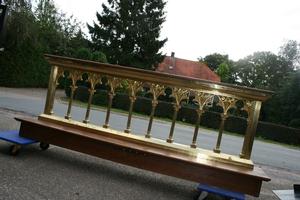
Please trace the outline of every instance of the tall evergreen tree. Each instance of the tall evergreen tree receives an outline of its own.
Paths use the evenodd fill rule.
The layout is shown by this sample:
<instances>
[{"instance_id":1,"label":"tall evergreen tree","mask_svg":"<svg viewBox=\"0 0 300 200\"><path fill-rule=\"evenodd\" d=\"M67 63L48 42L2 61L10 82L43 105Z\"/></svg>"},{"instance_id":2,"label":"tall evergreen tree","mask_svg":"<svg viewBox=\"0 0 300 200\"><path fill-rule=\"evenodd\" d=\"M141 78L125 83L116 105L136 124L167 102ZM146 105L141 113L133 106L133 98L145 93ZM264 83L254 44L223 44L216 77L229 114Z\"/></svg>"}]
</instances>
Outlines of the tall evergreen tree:
<instances>
[{"instance_id":1,"label":"tall evergreen tree","mask_svg":"<svg viewBox=\"0 0 300 200\"><path fill-rule=\"evenodd\" d=\"M167 3L162 0L108 0L108 4L102 4L102 14L97 13L98 24L94 22L93 26L88 25L89 30L95 50L103 51L107 56L108 62L116 64L126 65L146 69L153 69L163 58L162 52L160 50L168 39L159 40L160 30L165 19L165 15L164 8Z\"/></svg>"}]
</instances>

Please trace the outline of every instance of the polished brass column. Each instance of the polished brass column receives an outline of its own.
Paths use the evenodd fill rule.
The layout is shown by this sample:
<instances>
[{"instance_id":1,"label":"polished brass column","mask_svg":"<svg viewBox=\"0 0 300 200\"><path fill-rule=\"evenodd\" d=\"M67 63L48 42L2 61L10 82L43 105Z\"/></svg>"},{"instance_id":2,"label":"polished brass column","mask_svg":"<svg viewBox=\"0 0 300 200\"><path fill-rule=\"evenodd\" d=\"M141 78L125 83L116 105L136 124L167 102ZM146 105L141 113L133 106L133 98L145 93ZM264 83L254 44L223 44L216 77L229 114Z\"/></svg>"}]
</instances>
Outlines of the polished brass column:
<instances>
[{"instance_id":1,"label":"polished brass column","mask_svg":"<svg viewBox=\"0 0 300 200\"><path fill-rule=\"evenodd\" d=\"M111 112L112 102L113 98L115 94L111 92L109 92L108 95L108 103L106 115L105 122L103 126L105 128L109 128L110 110Z\"/></svg>"},{"instance_id":2,"label":"polished brass column","mask_svg":"<svg viewBox=\"0 0 300 200\"><path fill-rule=\"evenodd\" d=\"M174 111L172 122L169 135L166 141L169 143L172 143L173 141L173 135L176 121L178 112L181 107L180 105L182 100L187 99L188 99L188 97L190 90L182 88L173 87L172 90L172 96L175 98Z\"/></svg>"},{"instance_id":3,"label":"polished brass column","mask_svg":"<svg viewBox=\"0 0 300 200\"><path fill-rule=\"evenodd\" d=\"M136 99L137 98L132 96L128 98L130 98L130 104L128 117L126 129L123 131L126 133L130 133L131 131L131 123L133 108L134 103Z\"/></svg>"},{"instance_id":4,"label":"polished brass column","mask_svg":"<svg viewBox=\"0 0 300 200\"><path fill-rule=\"evenodd\" d=\"M203 113L203 110L198 109L197 112L197 118L195 127L192 141L192 144L190 145L192 148L196 148L197 146L196 141L197 143L197 138L200 124L201 120L201 117Z\"/></svg>"},{"instance_id":5,"label":"polished brass column","mask_svg":"<svg viewBox=\"0 0 300 200\"><path fill-rule=\"evenodd\" d=\"M112 104L113 98L115 95L115 89L120 86L121 86L121 84L122 80L118 78L112 77L107 77L108 81L108 84L110 88L109 89L110 91L108 93L108 103L106 115L105 122L103 126L105 128L109 128L110 111L111 111Z\"/></svg>"},{"instance_id":6,"label":"polished brass column","mask_svg":"<svg viewBox=\"0 0 300 200\"><path fill-rule=\"evenodd\" d=\"M261 103L260 101L255 101L248 105L249 107L248 113L247 128L243 143L242 152L241 151L240 156L241 158L250 159L251 157L252 149L255 135L260 113Z\"/></svg>"},{"instance_id":7,"label":"polished brass column","mask_svg":"<svg viewBox=\"0 0 300 200\"><path fill-rule=\"evenodd\" d=\"M227 114L221 114L221 121L219 129L219 132L216 145L214 149L212 150L216 153L220 153L221 152L220 148L222 137L223 132L224 128L224 125L225 121L227 118L228 117Z\"/></svg>"},{"instance_id":8,"label":"polished brass column","mask_svg":"<svg viewBox=\"0 0 300 200\"><path fill-rule=\"evenodd\" d=\"M101 76L99 74L89 73L88 74L88 78L87 82L89 82L90 83L89 94L88 104L86 113L85 118L83 121L83 123L88 123L89 121L90 110L93 96L95 92L96 92L95 87L97 84L101 84Z\"/></svg>"},{"instance_id":9,"label":"polished brass column","mask_svg":"<svg viewBox=\"0 0 300 200\"><path fill-rule=\"evenodd\" d=\"M145 136L147 138L151 138L151 130L154 116L156 108L157 104L158 106L158 102L157 98L161 95L165 95L165 87L157 84L151 84L149 92L152 93L153 97L152 102L152 107L149 122L147 132Z\"/></svg>"},{"instance_id":10,"label":"polished brass column","mask_svg":"<svg viewBox=\"0 0 300 200\"><path fill-rule=\"evenodd\" d=\"M190 146L193 148L196 148L197 146L196 142L197 140L199 128L201 120L201 117L204 112L204 108L208 103L213 101L214 95L212 94L206 93L200 90L195 90L197 91L191 91L194 93L195 97L193 101L197 103L198 103L199 108L197 110L197 118L194 133L192 143Z\"/></svg>"},{"instance_id":11,"label":"polished brass column","mask_svg":"<svg viewBox=\"0 0 300 200\"><path fill-rule=\"evenodd\" d=\"M231 97L223 96L219 96L218 95L219 99L218 105L222 107L223 111L223 113L221 115L221 124L220 122L219 132L216 145L214 149L212 150L216 153L220 153L221 152L220 148L224 126L226 120L228 116L228 113L229 109L234 108L236 108L235 102L236 104L237 100L237 99Z\"/></svg>"},{"instance_id":12,"label":"polished brass column","mask_svg":"<svg viewBox=\"0 0 300 200\"><path fill-rule=\"evenodd\" d=\"M82 73L83 72L79 71L73 70L75 71L70 71L69 78L71 78L72 84L70 87L71 89L70 99L69 100L67 112L65 116L65 119L71 119L71 114L70 116L71 112L72 104L74 96L75 91L77 88L76 83L78 80L82 80Z\"/></svg>"},{"instance_id":13,"label":"polished brass column","mask_svg":"<svg viewBox=\"0 0 300 200\"><path fill-rule=\"evenodd\" d=\"M52 115L53 113L53 108L55 96L56 88L58 84L58 81L59 77L63 76L64 71L63 68L60 68L56 66L52 66L51 69L48 86L46 101L44 110L44 114Z\"/></svg>"},{"instance_id":14,"label":"polished brass column","mask_svg":"<svg viewBox=\"0 0 300 200\"><path fill-rule=\"evenodd\" d=\"M172 143L173 141L173 137L175 125L177 117L178 112L181 106L176 104L174 106L174 112L171 126L169 135L166 141L169 143Z\"/></svg>"},{"instance_id":15,"label":"polished brass column","mask_svg":"<svg viewBox=\"0 0 300 200\"><path fill-rule=\"evenodd\" d=\"M151 138L151 132L153 120L155 112L156 107L158 103L158 101L156 100L152 100L152 107L150 117L148 126L146 135L144 136L147 138Z\"/></svg>"},{"instance_id":16,"label":"polished brass column","mask_svg":"<svg viewBox=\"0 0 300 200\"><path fill-rule=\"evenodd\" d=\"M128 81L129 93L130 104L128 117L126 129L123 131L126 133L130 133L131 131L131 123L133 108L134 103L136 99L136 93L140 90L142 89L142 85L143 83L139 81L130 80L126 80Z\"/></svg>"}]
</instances>

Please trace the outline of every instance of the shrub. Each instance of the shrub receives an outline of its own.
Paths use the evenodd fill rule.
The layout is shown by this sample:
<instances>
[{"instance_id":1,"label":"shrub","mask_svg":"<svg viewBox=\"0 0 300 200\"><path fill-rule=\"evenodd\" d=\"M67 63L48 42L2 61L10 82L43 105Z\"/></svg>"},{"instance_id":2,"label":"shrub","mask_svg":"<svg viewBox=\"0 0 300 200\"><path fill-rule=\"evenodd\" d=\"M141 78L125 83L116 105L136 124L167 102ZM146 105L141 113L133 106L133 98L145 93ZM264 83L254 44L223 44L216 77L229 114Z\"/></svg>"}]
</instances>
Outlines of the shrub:
<instances>
[{"instance_id":1,"label":"shrub","mask_svg":"<svg viewBox=\"0 0 300 200\"><path fill-rule=\"evenodd\" d=\"M42 51L35 47L30 44L26 44L26 41L18 48L8 49L3 52L1 52L0 57L0 85L10 87L47 87L50 71L50 67L43 57Z\"/></svg>"},{"instance_id":2,"label":"shrub","mask_svg":"<svg viewBox=\"0 0 300 200\"><path fill-rule=\"evenodd\" d=\"M108 96L107 91L103 90L97 90L93 97L92 104L93 104L101 106L107 106L108 104Z\"/></svg>"},{"instance_id":3,"label":"shrub","mask_svg":"<svg viewBox=\"0 0 300 200\"><path fill-rule=\"evenodd\" d=\"M246 131L247 126L247 122L245 118L230 116L226 119L224 127L224 129L227 131L244 135Z\"/></svg>"},{"instance_id":4,"label":"shrub","mask_svg":"<svg viewBox=\"0 0 300 200\"><path fill-rule=\"evenodd\" d=\"M107 63L107 59L105 54L99 51L96 51L92 53L91 56L91 60L98 62Z\"/></svg>"},{"instance_id":5,"label":"shrub","mask_svg":"<svg viewBox=\"0 0 300 200\"><path fill-rule=\"evenodd\" d=\"M159 102L156 108L155 112L155 116L159 117L172 119L172 118L174 111L173 105L170 103L162 101L159 101Z\"/></svg>"},{"instance_id":6,"label":"shrub","mask_svg":"<svg viewBox=\"0 0 300 200\"><path fill-rule=\"evenodd\" d=\"M123 93L116 93L116 94L113 100L113 107L116 108L124 110L128 110L129 109L130 101L128 95Z\"/></svg>"},{"instance_id":7,"label":"shrub","mask_svg":"<svg viewBox=\"0 0 300 200\"><path fill-rule=\"evenodd\" d=\"M75 90L74 99L84 102L87 102L89 98L89 92L87 87L83 86L77 86L79 87Z\"/></svg>"},{"instance_id":8,"label":"shrub","mask_svg":"<svg viewBox=\"0 0 300 200\"><path fill-rule=\"evenodd\" d=\"M134 111L138 113L147 114L145 115L150 115L152 108L152 106L151 99L143 97L138 97L135 102L134 107Z\"/></svg>"},{"instance_id":9,"label":"shrub","mask_svg":"<svg viewBox=\"0 0 300 200\"><path fill-rule=\"evenodd\" d=\"M79 59L90 60L91 58L91 53L89 49L85 48L79 48L75 53L75 57Z\"/></svg>"},{"instance_id":10,"label":"shrub","mask_svg":"<svg viewBox=\"0 0 300 200\"><path fill-rule=\"evenodd\" d=\"M188 107L183 106L179 111L178 114L177 120L178 120L189 123L194 124L196 123L197 119L197 114L196 110Z\"/></svg>"},{"instance_id":11,"label":"shrub","mask_svg":"<svg viewBox=\"0 0 300 200\"><path fill-rule=\"evenodd\" d=\"M200 125L203 126L210 128L217 129L219 128L221 120L221 118L220 114L215 112L207 111L208 112L204 112L201 119Z\"/></svg>"},{"instance_id":12,"label":"shrub","mask_svg":"<svg viewBox=\"0 0 300 200\"><path fill-rule=\"evenodd\" d=\"M298 128L300 129L300 119L294 119L289 122L289 127Z\"/></svg>"},{"instance_id":13,"label":"shrub","mask_svg":"<svg viewBox=\"0 0 300 200\"><path fill-rule=\"evenodd\" d=\"M257 135L255 136L259 136L263 138L279 142L287 144L298 145L300 145L300 129L297 129L284 126L266 122L259 122L257 129Z\"/></svg>"}]
</instances>

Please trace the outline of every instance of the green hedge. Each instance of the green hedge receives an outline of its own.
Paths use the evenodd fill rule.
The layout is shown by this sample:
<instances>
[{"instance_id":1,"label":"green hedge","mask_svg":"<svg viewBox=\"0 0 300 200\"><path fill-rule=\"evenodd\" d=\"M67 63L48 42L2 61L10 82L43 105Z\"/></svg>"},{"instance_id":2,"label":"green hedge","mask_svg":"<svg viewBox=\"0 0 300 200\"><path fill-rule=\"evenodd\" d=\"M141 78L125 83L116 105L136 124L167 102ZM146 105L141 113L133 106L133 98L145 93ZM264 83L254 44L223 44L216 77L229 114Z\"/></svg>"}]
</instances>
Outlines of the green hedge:
<instances>
[{"instance_id":1,"label":"green hedge","mask_svg":"<svg viewBox=\"0 0 300 200\"><path fill-rule=\"evenodd\" d=\"M296 145L300 145L300 129L292 128L275 124L263 122L259 122L258 124L256 136L275 141L288 144ZM246 133L247 122L245 118L233 116L229 116L225 121L224 130L242 135ZM219 108L214 107L207 111L203 114L201 120L201 126L202 126L214 129L218 129L221 121L221 117L219 112ZM192 124L195 124L197 119L197 114L194 108L196 106L192 105L183 104L181 108L178 113L177 120ZM155 116L158 117L172 119L174 111L173 105L171 102L159 101L155 112ZM138 96L135 102L134 107L134 112L148 115L151 113L152 105L150 98L142 97ZM118 93L114 96L112 107L128 111L130 103L128 95L123 93ZM94 95L92 103L96 105L107 106L108 100L107 91L105 90L98 89ZM84 86L79 86L75 93L75 99L82 101L87 101L89 93L88 92L88 87Z\"/></svg>"},{"instance_id":2,"label":"green hedge","mask_svg":"<svg viewBox=\"0 0 300 200\"><path fill-rule=\"evenodd\" d=\"M0 53L0 85L8 87L47 87L48 83L48 80L50 72L50 68L49 64L45 60L41 51L35 47L32 47L24 42L24 43L20 48L16 49L8 49ZM26 49L26 51L23 50Z\"/></svg>"},{"instance_id":3,"label":"green hedge","mask_svg":"<svg viewBox=\"0 0 300 200\"><path fill-rule=\"evenodd\" d=\"M300 129L293 128L266 122L259 122L257 129L257 132L256 136L259 136L265 139L273 140L274 141L283 143L287 144L296 145L300 146Z\"/></svg>"}]
</instances>

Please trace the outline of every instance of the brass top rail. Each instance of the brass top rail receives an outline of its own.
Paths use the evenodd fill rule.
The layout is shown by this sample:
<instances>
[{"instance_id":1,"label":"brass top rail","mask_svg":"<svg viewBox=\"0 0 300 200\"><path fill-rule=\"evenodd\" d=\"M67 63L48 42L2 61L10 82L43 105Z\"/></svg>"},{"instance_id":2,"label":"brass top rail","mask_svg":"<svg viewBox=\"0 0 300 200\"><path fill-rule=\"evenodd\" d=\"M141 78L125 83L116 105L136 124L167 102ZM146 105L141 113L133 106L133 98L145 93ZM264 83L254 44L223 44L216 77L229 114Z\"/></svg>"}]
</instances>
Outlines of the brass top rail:
<instances>
[{"instance_id":1,"label":"brass top rail","mask_svg":"<svg viewBox=\"0 0 300 200\"><path fill-rule=\"evenodd\" d=\"M120 77L133 79L142 81L147 82L147 81L157 83L168 85L174 85L187 88L205 90L215 94L228 94L241 99L255 100L264 101L271 97L273 93L272 91L257 89L241 86L231 84L214 82L206 80L193 78L184 76L174 75L158 72L126 67L118 65L108 64L91 61L84 60L65 57L53 55L45 54L46 60L53 66L57 66L62 67L68 69L72 69L79 70L87 72L102 73L107 75L116 76Z\"/></svg>"}]
</instances>

